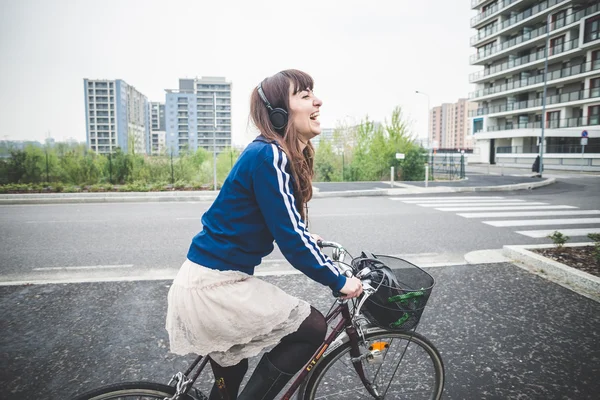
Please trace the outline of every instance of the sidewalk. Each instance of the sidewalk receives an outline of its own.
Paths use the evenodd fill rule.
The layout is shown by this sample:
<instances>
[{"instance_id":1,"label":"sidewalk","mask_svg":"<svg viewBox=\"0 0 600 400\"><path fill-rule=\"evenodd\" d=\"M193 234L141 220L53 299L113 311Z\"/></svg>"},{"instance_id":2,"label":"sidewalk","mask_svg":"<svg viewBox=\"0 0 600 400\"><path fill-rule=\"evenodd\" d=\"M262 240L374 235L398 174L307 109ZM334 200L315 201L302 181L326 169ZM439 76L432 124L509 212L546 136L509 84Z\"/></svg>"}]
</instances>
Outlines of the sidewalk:
<instances>
[{"instance_id":1,"label":"sidewalk","mask_svg":"<svg viewBox=\"0 0 600 400\"><path fill-rule=\"evenodd\" d=\"M477 173L468 173L466 180L429 182L425 188L425 182L389 182L314 182L313 187L313 198L375 196L391 196L400 195L463 192L529 190L554 183L556 178L533 178L529 176L516 176L484 175ZM214 201L219 191L170 191L168 192L117 192L95 193L43 193L21 194L0 194L0 205L29 204L97 203L114 202Z\"/></svg>"}]
</instances>

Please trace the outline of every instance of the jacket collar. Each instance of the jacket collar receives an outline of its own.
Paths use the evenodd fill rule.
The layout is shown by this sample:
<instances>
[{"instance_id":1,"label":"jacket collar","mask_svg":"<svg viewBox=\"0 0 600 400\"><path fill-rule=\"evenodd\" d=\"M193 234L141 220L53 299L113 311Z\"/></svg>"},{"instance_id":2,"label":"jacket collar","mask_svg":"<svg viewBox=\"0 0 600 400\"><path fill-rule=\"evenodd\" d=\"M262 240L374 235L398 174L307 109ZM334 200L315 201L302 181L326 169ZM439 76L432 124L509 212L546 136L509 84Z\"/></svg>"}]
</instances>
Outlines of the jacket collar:
<instances>
[{"instance_id":1,"label":"jacket collar","mask_svg":"<svg viewBox=\"0 0 600 400\"><path fill-rule=\"evenodd\" d=\"M279 147L281 147L278 141L276 140L270 140L265 137L261 134L262 135L258 135L254 140L254 142L258 141L266 143L270 143L275 144Z\"/></svg>"}]
</instances>

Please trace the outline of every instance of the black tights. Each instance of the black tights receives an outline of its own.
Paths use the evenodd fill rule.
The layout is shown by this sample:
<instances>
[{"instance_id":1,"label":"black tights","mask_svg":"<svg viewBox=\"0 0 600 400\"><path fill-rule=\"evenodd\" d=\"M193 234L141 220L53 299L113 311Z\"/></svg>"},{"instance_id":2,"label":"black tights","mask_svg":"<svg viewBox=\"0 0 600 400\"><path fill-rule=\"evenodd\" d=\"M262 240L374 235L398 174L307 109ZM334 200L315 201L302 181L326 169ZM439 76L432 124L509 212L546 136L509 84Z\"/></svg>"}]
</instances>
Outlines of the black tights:
<instances>
[{"instance_id":1,"label":"black tights","mask_svg":"<svg viewBox=\"0 0 600 400\"><path fill-rule=\"evenodd\" d=\"M294 374L305 365L323 342L327 331L327 326L324 316L317 310L311 306L311 314L303 321L298 330L284 337L268 354L269 361L278 369L288 374ZM233 366L227 367L222 367L212 360L210 360L212 369L215 376L215 383L211 392L209 400L221 400L218 387L219 382L224 382L230 400L236 400L240 385L248 369L248 359L244 359L239 363Z\"/></svg>"}]
</instances>

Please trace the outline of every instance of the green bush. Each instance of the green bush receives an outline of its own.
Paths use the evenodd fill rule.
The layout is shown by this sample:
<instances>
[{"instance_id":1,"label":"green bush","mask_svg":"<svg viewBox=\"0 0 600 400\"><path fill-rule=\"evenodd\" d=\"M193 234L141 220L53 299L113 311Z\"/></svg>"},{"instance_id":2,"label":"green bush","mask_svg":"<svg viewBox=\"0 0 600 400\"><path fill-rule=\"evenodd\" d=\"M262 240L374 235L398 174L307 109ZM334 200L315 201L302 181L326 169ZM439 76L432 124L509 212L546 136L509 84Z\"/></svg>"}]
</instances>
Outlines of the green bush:
<instances>
[{"instance_id":1,"label":"green bush","mask_svg":"<svg viewBox=\"0 0 600 400\"><path fill-rule=\"evenodd\" d=\"M600 234L598 233L591 233L587 235L589 239L590 239L594 241L594 250L593 254L597 264L600 268Z\"/></svg>"},{"instance_id":2,"label":"green bush","mask_svg":"<svg viewBox=\"0 0 600 400\"><path fill-rule=\"evenodd\" d=\"M562 248L565 243L570 239L570 237L566 236L561 233L557 231L556 230L553 234L546 236L552 240L558 249Z\"/></svg>"}]
</instances>

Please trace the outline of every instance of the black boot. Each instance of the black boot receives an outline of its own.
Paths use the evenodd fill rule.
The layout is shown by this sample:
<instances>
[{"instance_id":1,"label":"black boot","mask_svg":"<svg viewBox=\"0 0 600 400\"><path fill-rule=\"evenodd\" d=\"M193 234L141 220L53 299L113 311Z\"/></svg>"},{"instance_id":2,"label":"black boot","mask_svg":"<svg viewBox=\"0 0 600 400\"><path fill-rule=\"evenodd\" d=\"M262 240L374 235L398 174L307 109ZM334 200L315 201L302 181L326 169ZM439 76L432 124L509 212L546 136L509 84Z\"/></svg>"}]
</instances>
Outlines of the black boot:
<instances>
[{"instance_id":1,"label":"black boot","mask_svg":"<svg viewBox=\"0 0 600 400\"><path fill-rule=\"evenodd\" d=\"M239 397L238 400L273 400L278 393L285 387L287 383L295 374L288 374L280 370L271 363L265 353L262 357Z\"/></svg>"}]
</instances>

